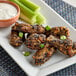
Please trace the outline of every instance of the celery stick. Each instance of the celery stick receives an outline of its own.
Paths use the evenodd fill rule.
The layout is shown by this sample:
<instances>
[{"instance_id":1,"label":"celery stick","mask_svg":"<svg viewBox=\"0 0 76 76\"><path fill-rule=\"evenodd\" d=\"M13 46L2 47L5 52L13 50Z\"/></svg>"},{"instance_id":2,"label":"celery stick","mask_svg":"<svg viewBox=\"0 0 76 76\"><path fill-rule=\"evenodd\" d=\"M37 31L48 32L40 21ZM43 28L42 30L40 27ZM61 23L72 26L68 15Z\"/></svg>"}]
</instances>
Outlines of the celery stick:
<instances>
[{"instance_id":1,"label":"celery stick","mask_svg":"<svg viewBox=\"0 0 76 76\"><path fill-rule=\"evenodd\" d=\"M28 0L19 0L20 2L24 4L24 5L30 9L35 12L38 12L40 9L40 7L34 3Z\"/></svg>"},{"instance_id":2,"label":"celery stick","mask_svg":"<svg viewBox=\"0 0 76 76\"><path fill-rule=\"evenodd\" d=\"M21 10L25 16L26 15L29 19L32 19L36 17L36 14L31 10L25 6L21 3L20 4L19 0L9 0L12 1L19 5Z\"/></svg>"},{"instance_id":3,"label":"celery stick","mask_svg":"<svg viewBox=\"0 0 76 76\"><path fill-rule=\"evenodd\" d=\"M20 14L20 18L25 21L29 23L29 24L33 24L36 23L36 18L32 20L30 19L25 15L21 12Z\"/></svg>"},{"instance_id":4,"label":"celery stick","mask_svg":"<svg viewBox=\"0 0 76 76\"><path fill-rule=\"evenodd\" d=\"M46 22L46 20L44 16L40 13L39 12L36 18L37 21L35 22L38 24L45 24Z\"/></svg>"}]
</instances>

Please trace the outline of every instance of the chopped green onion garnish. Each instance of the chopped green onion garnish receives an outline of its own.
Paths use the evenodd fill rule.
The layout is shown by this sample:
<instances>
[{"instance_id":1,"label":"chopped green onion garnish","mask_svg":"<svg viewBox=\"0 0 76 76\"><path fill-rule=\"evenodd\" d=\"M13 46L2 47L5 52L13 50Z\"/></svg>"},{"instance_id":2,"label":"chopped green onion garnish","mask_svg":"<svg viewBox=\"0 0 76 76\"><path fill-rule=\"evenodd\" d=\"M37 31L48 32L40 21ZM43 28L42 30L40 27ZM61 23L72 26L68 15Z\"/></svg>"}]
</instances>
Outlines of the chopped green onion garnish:
<instances>
[{"instance_id":1,"label":"chopped green onion garnish","mask_svg":"<svg viewBox=\"0 0 76 76\"><path fill-rule=\"evenodd\" d=\"M60 38L61 40L65 40L66 38L66 36L62 35Z\"/></svg>"},{"instance_id":2,"label":"chopped green onion garnish","mask_svg":"<svg viewBox=\"0 0 76 76\"><path fill-rule=\"evenodd\" d=\"M51 28L51 27L47 25L45 28L48 32Z\"/></svg>"},{"instance_id":3,"label":"chopped green onion garnish","mask_svg":"<svg viewBox=\"0 0 76 76\"><path fill-rule=\"evenodd\" d=\"M29 56L30 54L30 52L28 50L27 52L23 52L24 56Z\"/></svg>"},{"instance_id":4,"label":"chopped green onion garnish","mask_svg":"<svg viewBox=\"0 0 76 76\"><path fill-rule=\"evenodd\" d=\"M19 32L19 37L23 38L21 37L23 37L23 33L21 32Z\"/></svg>"},{"instance_id":5,"label":"chopped green onion garnish","mask_svg":"<svg viewBox=\"0 0 76 76\"><path fill-rule=\"evenodd\" d=\"M44 44L40 44L40 48L44 48L45 45Z\"/></svg>"}]
</instances>

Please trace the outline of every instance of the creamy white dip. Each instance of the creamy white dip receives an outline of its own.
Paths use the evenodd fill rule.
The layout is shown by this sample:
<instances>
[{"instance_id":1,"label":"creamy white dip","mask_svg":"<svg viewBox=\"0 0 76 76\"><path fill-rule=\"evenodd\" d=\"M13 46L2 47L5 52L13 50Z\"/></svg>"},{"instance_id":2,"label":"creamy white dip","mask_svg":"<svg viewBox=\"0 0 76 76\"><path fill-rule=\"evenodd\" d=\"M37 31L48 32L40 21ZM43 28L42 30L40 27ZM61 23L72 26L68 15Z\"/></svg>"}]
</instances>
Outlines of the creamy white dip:
<instances>
[{"instance_id":1,"label":"creamy white dip","mask_svg":"<svg viewBox=\"0 0 76 76\"><path fill-rule=\"evenodd\" d=\"M13 5L6 3L0 3L0 20L10 19L11 18L17 15L17 10Z\"/></svg>"}]
</instances>

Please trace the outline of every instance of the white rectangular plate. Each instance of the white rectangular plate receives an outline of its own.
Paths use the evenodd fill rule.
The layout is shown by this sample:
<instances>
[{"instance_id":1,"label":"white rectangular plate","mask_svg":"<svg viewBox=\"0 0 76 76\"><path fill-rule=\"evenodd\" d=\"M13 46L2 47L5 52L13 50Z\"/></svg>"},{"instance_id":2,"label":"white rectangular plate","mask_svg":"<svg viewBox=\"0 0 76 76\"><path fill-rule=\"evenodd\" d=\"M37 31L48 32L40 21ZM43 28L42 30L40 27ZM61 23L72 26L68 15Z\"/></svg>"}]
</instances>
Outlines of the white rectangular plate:
<instances>
[{"instance_id":1,"label":"white rectangular plate","mask_svg":"<svg viewBox=\"0 0 76 76\"><path fill-rule=\"evenodd\" d=\"M48 61L44 64L40 66L37 66L33 65L30 63L32 59L32 56L26 57L23 56L21 52L24 50L28 50L25 48L23 48L23 46L19 48L18 49L13 47L9 44L9 40L8 36L9 36L11 31L11 27L7 28L0 29L0 44L5 50L16 62L29 76L43 76L49 74L50 74L66 67L75 63L76 61L76 56L74 56L70 58L69 58L66 56L58 52L51 57L49 61ZM47 23L46 25L50 25L51 27L58 26L65 26L69 28L70 30L70 34L71 34L70 38L74 41L76 41L76 34L75 36L76 30L68 23L60 16L51 8L43 1L39 0L30 0L32 1L39 5L41 8L41 13L46 17Z\"/></svg>"}]
</instances>

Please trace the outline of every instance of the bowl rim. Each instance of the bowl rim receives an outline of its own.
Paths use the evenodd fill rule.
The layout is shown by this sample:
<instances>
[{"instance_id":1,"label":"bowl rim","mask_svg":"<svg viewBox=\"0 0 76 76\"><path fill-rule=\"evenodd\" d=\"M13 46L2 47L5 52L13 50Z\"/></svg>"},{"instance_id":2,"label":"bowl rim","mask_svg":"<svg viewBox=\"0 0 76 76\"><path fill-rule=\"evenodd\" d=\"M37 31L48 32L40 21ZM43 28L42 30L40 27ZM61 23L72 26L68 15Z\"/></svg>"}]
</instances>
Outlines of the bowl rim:
<instances>
[{"instance_id":1,"label":"bowl rim","mask_svg":"<svg viewBox=\"0 0 76 76\"><path fill-rule=\"evenodd\" d=\"M15 3L10 1L5 1L1 0L0 3L7 3L14 6L17 10L17 12L16 16L14 16L8 19L0 19L0 22L6 22L11 20L14 19L20 15L20 10L19 6Z\"/></svg>"}]
</instances>

